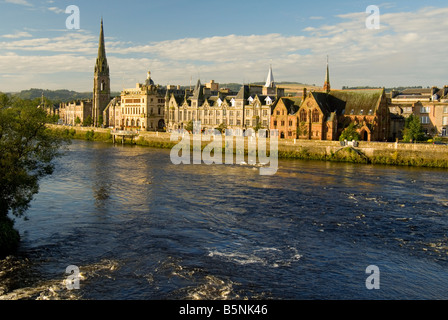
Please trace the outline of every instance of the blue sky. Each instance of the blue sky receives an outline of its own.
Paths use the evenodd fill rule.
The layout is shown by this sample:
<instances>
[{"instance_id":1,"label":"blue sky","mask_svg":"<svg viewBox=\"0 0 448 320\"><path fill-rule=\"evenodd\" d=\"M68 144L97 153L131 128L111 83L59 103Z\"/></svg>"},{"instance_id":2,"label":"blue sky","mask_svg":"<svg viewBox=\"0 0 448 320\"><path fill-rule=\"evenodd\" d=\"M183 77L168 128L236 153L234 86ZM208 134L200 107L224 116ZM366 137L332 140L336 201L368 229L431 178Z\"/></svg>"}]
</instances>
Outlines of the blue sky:
<instances>
[{"instance_id":1,"label":"blue sky","mask_svg":"<svg viewBox=\"0 0 448 320\"><path fill-rule=\"evenodd\" d=\"M79 91L90 91L93 83L92 75L97 51L100 18L104 19L107 54L111 71L112 89L118 91L145 79L147 70L151 70L154 81L162 85L195 83L199 77L203 83L212 79L219 83L264 81L271 63L276 81L295 81L310 84L323 85L326 55L330 56L332 87L353 86L396 86L403 85L442 86L448 84L448 67L444 61L448 53L448 43L445 39L448 28L448 5L445 0L418 1L414 0L382 2L362 1L294 1L290 0L224 1L203 0L141 1L92 0L88 1L24 0L0 0L0 91L9 92L31 88L54 89L71 89ZM379 6L381 23L379 30L368 30L365 25L367 5ZM80 30L69 30L64 26L68 15L64 10L71 4L80 8Z\"/></svg>"}]
</instances>

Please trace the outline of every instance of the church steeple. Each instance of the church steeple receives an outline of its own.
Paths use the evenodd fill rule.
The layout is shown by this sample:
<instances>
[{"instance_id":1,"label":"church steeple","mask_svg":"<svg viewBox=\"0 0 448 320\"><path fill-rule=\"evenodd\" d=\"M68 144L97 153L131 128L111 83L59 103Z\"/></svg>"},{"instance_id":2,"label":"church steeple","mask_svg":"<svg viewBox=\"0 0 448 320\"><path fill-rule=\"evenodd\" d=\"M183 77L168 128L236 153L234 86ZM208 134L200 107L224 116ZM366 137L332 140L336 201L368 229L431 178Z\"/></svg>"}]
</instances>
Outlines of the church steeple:
<instances>
[{"instance_id":1,"label":"church steeple","mask_svg":"<svg viewBox=\"0 0 448 320\"><path fill-rule=\"evenodd\" d=\"M327 59L326 74L325 81L323 89L325 92L329 93L331 89L330 81L329 68L329 61L328 56L327 54Z\"/></svg>"},{"instance_id":2,"label":"church steeple","mask_svg":"<svg viewBox=\"0 0 448 320\"><path fill-rule=\"evenodd\" d=\"M94 126L101 126L104 119L103 112L109 103L110 101L110 79L108 62L107 62L105 45L103 23L103 19L101 19L101 27L99 41L98 52L98 56L96 60L94 76L93 101L92 116Z\"/></svg>"},{"instance_id":3,"label":"church steeple","mask_svg":"<svg viewBox=\"0 0 448 320\"><path fill-rule=\"evenodd\" d=\"M98 56L96 62L95 69L95 73L98 74L105 75L109 75L109 67L107 62L105 46L104 35L103 23L103 19L101 19L101 27L99 41L98 52Z\"/></svg>"},{"instance_id":4,"label":"church steeple","mask_svg":"<svg viewBox=\"0 0 448 320\"><path fill-rule=\"evenodd\" d=\"M269 71L265 86L267 88L271 88L275 87L274 79L272 70L272 66L271 64Z\"/></svg>"}]
</instances>

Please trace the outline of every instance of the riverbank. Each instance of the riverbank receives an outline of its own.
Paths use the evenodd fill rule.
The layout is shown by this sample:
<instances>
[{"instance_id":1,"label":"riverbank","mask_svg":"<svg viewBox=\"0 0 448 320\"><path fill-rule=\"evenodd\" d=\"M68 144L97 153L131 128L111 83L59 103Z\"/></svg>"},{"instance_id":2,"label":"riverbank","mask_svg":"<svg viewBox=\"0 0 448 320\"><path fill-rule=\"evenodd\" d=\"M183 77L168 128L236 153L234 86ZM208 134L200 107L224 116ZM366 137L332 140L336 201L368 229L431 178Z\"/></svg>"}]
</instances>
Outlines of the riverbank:
<instances>
[{"instance_id":1,"label":"riverbank","mask_svg":"<svg viewBox=\"0 0 448 320\"><path fill-rule=\"evenodd\" d=\"M390 165L425 167L442 168L448 168L448 145L421 144L375 142L359 142L358 147L342 146L339 141L298 140L279 140L278 145L278 155L280 159L291 159L314 160ZM66 135L72 139L79 139L93 141L100 141L113 143L113 137L110 129L77 127L69 127L49 125L52 130L63 130ZM178 142L170 140L171 134L159 132L141 132L137 138L133 139L128 138L124 139L123 143L144 146L169 149L173 148ZM202 148L208 145L210 142L203 141ZM248 151L246 137L245 146L245 151ZM267 149L269 151L269 139Z\"/></svg>"}]
</instances>

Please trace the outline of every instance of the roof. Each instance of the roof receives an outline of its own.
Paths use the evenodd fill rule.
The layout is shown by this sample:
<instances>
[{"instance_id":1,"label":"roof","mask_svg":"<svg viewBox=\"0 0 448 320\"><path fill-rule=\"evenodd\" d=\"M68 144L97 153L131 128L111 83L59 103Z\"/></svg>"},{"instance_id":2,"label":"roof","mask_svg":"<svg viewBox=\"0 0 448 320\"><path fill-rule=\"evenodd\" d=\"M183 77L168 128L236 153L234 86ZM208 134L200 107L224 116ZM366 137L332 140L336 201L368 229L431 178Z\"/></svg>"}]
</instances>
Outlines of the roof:
<instances>
[{"instance_id":1,"label":"roof","mask_svg":"<svg viewBox=\"0 0 448 320\"><path fill-rule=\"evenodd\" d=\"M286 108L288 112L288 114L295 114L298 110L299 109L302 102L302 99L299 97L283 97L278 100L282 102Z\"/></svg>"},{"instance_id":2,"label":"roof","mask_svg":"<svg viewBox=\"0 0 448 320\"><path fill-rule=\"evenodd\" d=\"M373 115L377 111L384 93L384 89L365 89L361 90L332 90L326 100L329 113L335 111L339 114L354 115L368 115L370 111Z\"/></svg>"},{"instance_id":3,"label":"roof","mask_svg":"<svg viewBox=\"0 0 448 320\"><path fill-rule=\"evenodd\" d=\"M265 87L273 87L275 86L274 81L273 73L272 70L272 66L270 66L270 67L267 78L266 82Z\"/></svg>"}]
</instances>

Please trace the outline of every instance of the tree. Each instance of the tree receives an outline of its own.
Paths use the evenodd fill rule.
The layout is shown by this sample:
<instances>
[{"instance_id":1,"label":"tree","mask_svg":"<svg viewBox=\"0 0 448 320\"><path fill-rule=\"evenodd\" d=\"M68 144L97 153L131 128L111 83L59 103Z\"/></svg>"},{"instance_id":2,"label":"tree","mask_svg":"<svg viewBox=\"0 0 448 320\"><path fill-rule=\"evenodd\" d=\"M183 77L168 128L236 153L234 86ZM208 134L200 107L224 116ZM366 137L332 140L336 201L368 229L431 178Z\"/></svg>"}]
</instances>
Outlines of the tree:
<instances>
[{"instance_id":1,"label":"tree","mask_svg":"<svg viewBox=\"0 0 448 320\"><path fill-rule=\"evenodd\" d=\"M52 173L54 168L53 160L60 155L60 147L68 142L61 133L49 130L46 125L49 119L45 111L39 108L30 101L16 99L9 102L10 106L0 105L0 255L6 254L16 246L20 238L17 231L13 229L13 222L8 216L9 212L18 217L23 215L28 208L33 196L39 192L39 180L43 177Z\"/></svg>"},{"instance_id":2,"label":"tree","mask_svg":"<svg viewBox=\"0 0 448 320\"><path fill-rule=\"evenodd\" d=\"M77 125L81 124L81 119L78 117L76 117L75 121L75 125Z\"/></svg>"},{"instance_id":3,"label":"tree","mask_svg":"<svg viewBox=\"0 0 448 320\"><path fill-rule=\"evenodd\" d=\"M358 141L360 140L360 136L354 123L350 123L348 127L344 129L339 139L341 141L346 141L344 140L351 141Z\"/></svg>"},{"instance_id":4,"label":"tree","mask_svg":"<svg viewBox=\"0 0 448 320\"><path fill-rule=\"evenodd\" d=\"M308 134L308 128L306 122L300 122L297 127L296 134L297 138L299 138L301 136L307 136Z\"/></svg>"},{"instance_id":5,"label":"tree","mask_svg":"<svg viewBox=\"0 0 448 320\"><path fill-rule=\"evenodd\" d=\"M405 121L405 126L403 130L403 140L406 142L412 142L421 141L425 140L425 134L422 127L420 120L420 118L411 114Z\"/></svg>"},{"instance_id":6,"label":"tree","mask_svg":"<svg viewBox=\"0 0 448 320\"><path fill-rule=\"evenodd\" d=\"M191 133L192 131L193 133L193 121L191 120L186 124L187 125L183 128L187 131Z\"/></svg>"},{"instance_id":7,"label":"tree","mask_svg":"<svg viewBox=\"0 0 448 320\"><path fill-rule=\"evenodd\" d=\"M98 123L97 126L100 127L103 125L104 119L103 115L99 115L98 119ZM93 121L92 122L93 124Z\"/></svg>"},{"instance_id":8,"label":"tree","mask_svg":"<svg viewBox=\"0 0 448 320\"><path fill-rule=\"evenodd\" d=\"M227 125L224 123L222 123L215 129L222 133L225 132L226 128L227 130Z\"/></svg>"},{"instance_id":9,"label":"tree","mask_svg":"<svg viewBox=\"0 0 448 320\"><path fill-rule=\"evenodd\" d=\"M85 127L91 126L93 125L93 121L91 116L89 114L89 116L85 118L83 122L83 126L87 126Z\"/></svg>"}]
</instances>

